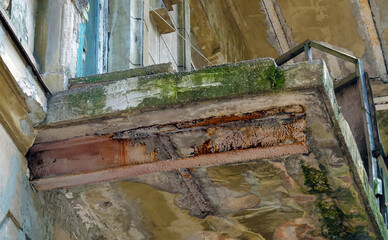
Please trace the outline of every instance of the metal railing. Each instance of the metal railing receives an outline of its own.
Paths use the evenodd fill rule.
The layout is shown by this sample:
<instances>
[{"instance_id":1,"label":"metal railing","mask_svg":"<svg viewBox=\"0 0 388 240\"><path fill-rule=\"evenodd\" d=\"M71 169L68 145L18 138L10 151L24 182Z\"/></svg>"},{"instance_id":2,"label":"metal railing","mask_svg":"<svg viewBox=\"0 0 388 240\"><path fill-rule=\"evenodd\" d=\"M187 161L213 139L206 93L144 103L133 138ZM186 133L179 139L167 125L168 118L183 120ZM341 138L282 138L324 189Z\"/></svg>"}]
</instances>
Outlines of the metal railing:
<instances>
[{"instance_id":1,"label":"metal railing","mask_svg":"<svg viewBox=\"0 0 388 240\"><path fill-rule=\"evenodd\" d=\"M307 61L312 61L312 52L311 48L314 48L329 54L337 57L341 59L354 64L357 66L361 60L355 57L345 53L323 45L317 42L311 40L307 40L302 43L296 46L288 51L277 58L275 60L278 66L282 65L292 59L304 52L305 53L305 57ZM342 88L354 83L359 75L357 71L353 73L342 79L337 81L334 86L337 91Z\"/></svg>"},{"instance_id":2,"label":"metal railing","mask_svg":"<svg viewBox=\"0 0 388 240\"><path fill-rule=\"evenodd\" d=\"M384 194L383 184L379 174L379 168L377 158L379 155L379 151L380 147L378 143L379 141L379 137L377 125L376 113L373 101L373 98L369 81L368 74L364 72L362 60L358 58L311 40L307 40L296 46L277 58L275 60L278 66L282 65L292 59L304 52L306 61L312 61L312 48L316 49L344 60L355 65L355 72L335 82L334 87L335 91L338 91L356 82L358 83L360 97L363 114L365 140L366 140L368 158L369 178L369 183L374 191L377 203L386 223L388 219L387 218Z\"/></svg>"}]
</instances>

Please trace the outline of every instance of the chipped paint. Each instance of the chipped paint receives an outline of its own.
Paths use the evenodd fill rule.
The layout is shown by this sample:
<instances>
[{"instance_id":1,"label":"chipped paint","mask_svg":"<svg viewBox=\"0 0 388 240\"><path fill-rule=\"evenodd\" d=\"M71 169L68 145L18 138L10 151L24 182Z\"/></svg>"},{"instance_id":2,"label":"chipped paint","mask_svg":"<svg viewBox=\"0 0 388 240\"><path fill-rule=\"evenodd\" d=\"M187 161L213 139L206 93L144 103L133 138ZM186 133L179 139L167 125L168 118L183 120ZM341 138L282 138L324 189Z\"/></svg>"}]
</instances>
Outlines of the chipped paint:
<instances>
[{"instance_id":1,"label":"chipped paint","mask_svg":"<svg viewBox=\"0 0 388 240\"><path fill-rule=\"evenodd\" d=\"M96 225L95 221L91 217L88 209L79 204L73 207L76 209L77 213L82 220L82 223L86 225L85 226L87 230L92 227Z\"/></svg>"}]
</instances>

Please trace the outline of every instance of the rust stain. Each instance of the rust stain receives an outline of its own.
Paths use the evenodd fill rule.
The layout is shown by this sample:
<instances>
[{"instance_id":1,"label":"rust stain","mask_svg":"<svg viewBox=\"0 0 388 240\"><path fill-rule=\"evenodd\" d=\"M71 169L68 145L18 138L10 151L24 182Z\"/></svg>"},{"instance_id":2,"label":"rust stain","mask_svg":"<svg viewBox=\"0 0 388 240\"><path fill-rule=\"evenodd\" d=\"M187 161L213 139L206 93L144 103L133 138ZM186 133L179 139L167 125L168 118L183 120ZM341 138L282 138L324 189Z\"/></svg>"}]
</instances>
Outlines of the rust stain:
<instances>
[{"instance_id":1,"label":"rust stain","mask_svg":"<svg viewBox=\"0 0 388 240\"><path fill-rule=\"evenodd\" d=\"M304 153L308 153L308 149L304 143L298 143L296 144L263 148L259 148L231 151L229 152L195 156L195 157L176 159L177 160L158 161L150 163L126 166L86 172L44 178L33 180L32 183L36 188L38 190L48 190L56 188L75 186L119 179L125 179L133 176L137 176L157 172L162 172L187 168L192 168L211 165L244 162L274 157L278 157L288 155Z\"/></svg>"},{"instance_id":2,"label":"rust stain","mask_svg":"<svg viewBox=\"0 0 388 240\"><path fill-rule=\"evenodd\" d=\"M207 140L203 145L196 147L195 152L196 155L199 155L213 153L215 151L213 146L212 146L210 142L212 140Z\"/></svg>"},{"instance_id":3,"label":"rust stain","mask_svg":"<svg viewBox=\"0 0 388 240\"><path fill-rule=\"evenodd\" d=\"M241 121L247 121L256 119L260 119L272 116L291 115L289 116L293 117L297 114L302 114L306 112L305 106L300 105L287 105L289 106L278 107L266 109L254 112L241 115L234 115L218 117L212 117L204 119L200 119L189 121L180 122L174 124L179 128L189 128L221 124L226 123Z\"/></svg>"},{"instance_id":4,"label":"rust stain","mask_svg":"<svg viewBox=\"0 0 388 240\"><path fill-rule=\"evenodd\" d=\"M207 140L203 144L198 146L194 146L194 155L199 155L243 149L257 147L269 147L282 144L285 145L287 144L300 143L305 141L305 136L303 132L305 129L305 115L302 116L290 118L290 123L283 124L279 126L267 128L264 123L262 126L236 127L230 129L212 128L207 129L208 134L210 132L209 136L218 136Z\"/></svg>"},{"instance_id":5,"label":"rust stain","mask_svg":"<svg viewBox=\"0 0 388 240\"><path fill-rule=\"evenodd\" d=\"M145 144L134 143L134 140L114 140L110 137L104 136L93 136L95 137L79 138L48 144L44 144L44 146L37 146L31 149L28 155L28 160L29 167L32 171L32 177L37 178L54 175L58 175L79 172L92 171L107 168L129 165L139 164L148 162L157 161L157 150L147 153ZM72 144L76 142L79 144Z\"/></svg>"},{"instance_id":6,"label":"rust stain","mask_svg":"<svg viewBox=\"0 0 388 240\"><path fill-rule=\"evenodd\" d=\"M283 146L300 146L295 144L305 144L305 129L306 109L301 105L291 105L282 107L277 107L244 114L193 120L184 122L150 126L102 136L92 136L76 138L63 141L36 145L31 148L28 157L33 179L54 176L97 171L122 167L139 166L159 162L158 155L163 154L164 148L160 148L163 144L160 137L179 137L182 145L181 149L176 149L181 152L182 148L185 153L184 157L206 156L226 152L234 153L239 150L256 148L265 149L274 149ZM171 160L180 159L179 155L171 156ZM194 134L198 139L192 140ZM217 159L212 164L218 164ZM190 177L183 174L183 178ZM190 142L186 147L185 142Z\"/></svg>"}]
</instances>

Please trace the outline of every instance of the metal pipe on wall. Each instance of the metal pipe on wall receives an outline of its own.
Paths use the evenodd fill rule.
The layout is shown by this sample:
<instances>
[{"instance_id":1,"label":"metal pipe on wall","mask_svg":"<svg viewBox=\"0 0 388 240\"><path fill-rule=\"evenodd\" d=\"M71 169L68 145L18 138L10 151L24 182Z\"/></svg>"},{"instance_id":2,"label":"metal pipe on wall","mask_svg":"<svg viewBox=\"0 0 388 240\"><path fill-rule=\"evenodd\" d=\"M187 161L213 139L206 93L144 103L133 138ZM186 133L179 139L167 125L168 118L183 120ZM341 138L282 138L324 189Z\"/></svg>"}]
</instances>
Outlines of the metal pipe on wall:
<instances>
[{"instance_id":1,"label":"metal pipe on wall","mask_svg":"<svg viewBox=\"0 0 388 240\"><path fill-rule=\"evenodd\" d=\"M130 7L130 46L129 67L134 68L139 67L143 65L142 52L143 54L143 22L144 6L142 0L131 0Z\"/></svg>"},{"instance_id":2,"label":"metal pipe on wall","mask_svg":"<svg viewBox=\"0 0 388 240\"><path fill-rule=\"evenodd\" d=\"M191 71L191 48L190 44L187 44L185 39L182 38L183 35L186 39L190 39L190 11L188 3L186 0L181 0L183 1L179 4L178 5L178 31L181 36L177 36L178 50L178 65L179 71Z\"/></svg>"},{"instance_id":3,"label":"metal pipe on wall","mask_svg":"<svg viewBox=\"0 0 388 240\"><path fill-rule=\"evenodd\" d=\"M181 71L185 71L186 69L185 56L185 44L186 46L184 39L177 34L177 45L178 49L177 60L178 70ZM182 35L180 36L185 36L185 8L184 6L185 2L184 0L177 6L178 14L178 32Z\"/></svg>"}]
</instances>

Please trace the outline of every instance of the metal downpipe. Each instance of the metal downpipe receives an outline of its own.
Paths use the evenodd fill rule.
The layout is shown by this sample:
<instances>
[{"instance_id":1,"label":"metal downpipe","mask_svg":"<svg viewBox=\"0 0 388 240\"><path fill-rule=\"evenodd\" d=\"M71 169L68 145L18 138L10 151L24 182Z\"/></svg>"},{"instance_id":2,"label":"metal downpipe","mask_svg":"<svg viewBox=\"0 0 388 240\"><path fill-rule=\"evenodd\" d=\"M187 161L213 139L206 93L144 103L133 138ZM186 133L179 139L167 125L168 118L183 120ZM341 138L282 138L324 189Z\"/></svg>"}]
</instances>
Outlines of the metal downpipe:
<instances>
[{"instance_id":1,"label":"metal downpipe","mask_svg":"<svg viewBox=\"0 0 388 240\"><path fill-rule=\"evenodd\" d=\"M129 67L134 68L139 67L143 65L143 22L144 6L142 0L131 0L130 7L130 46Z\"/></svg>"}]
</instances>

